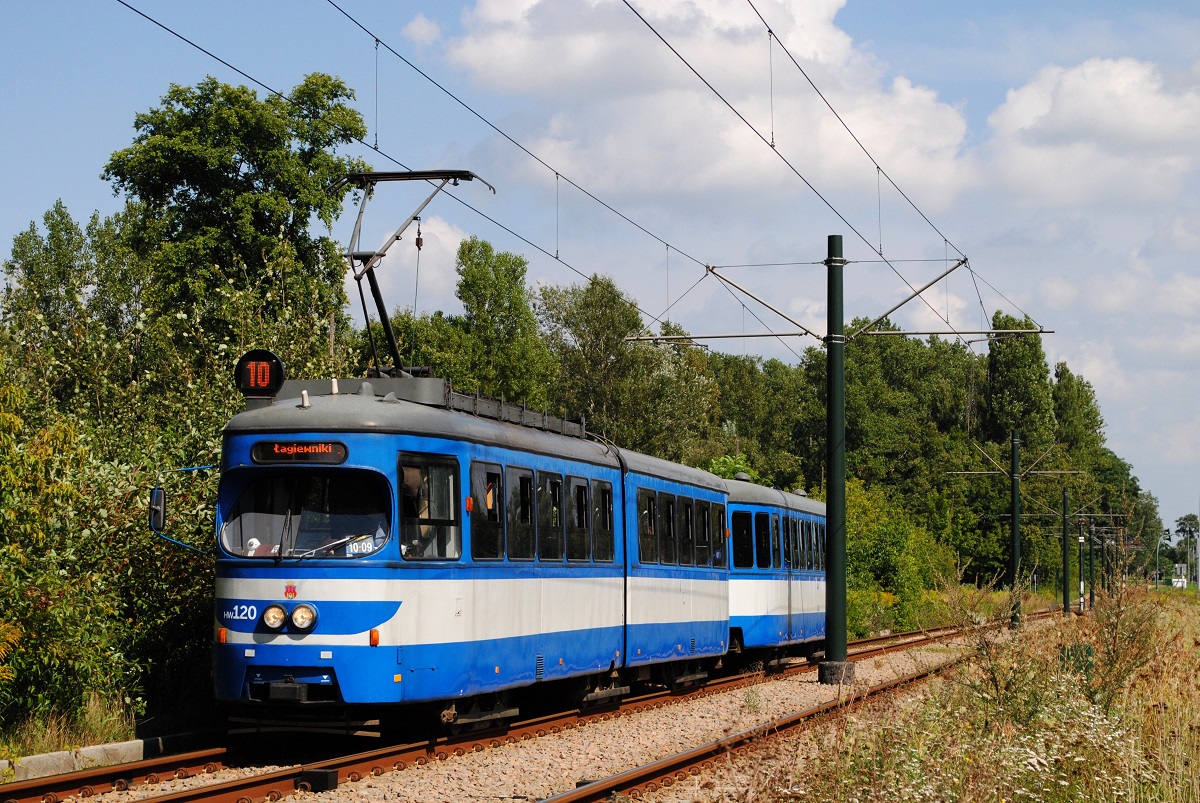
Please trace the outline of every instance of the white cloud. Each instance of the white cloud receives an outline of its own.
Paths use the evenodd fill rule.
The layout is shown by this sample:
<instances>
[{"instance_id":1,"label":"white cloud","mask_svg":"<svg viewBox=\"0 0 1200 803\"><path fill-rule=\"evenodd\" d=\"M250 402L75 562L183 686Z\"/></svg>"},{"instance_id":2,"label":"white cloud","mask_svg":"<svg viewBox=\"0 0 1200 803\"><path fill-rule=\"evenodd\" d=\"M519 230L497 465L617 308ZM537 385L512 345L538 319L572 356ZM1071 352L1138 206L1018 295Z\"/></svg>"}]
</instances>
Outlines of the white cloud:
<instances>
[{"instance_id":1,"label":"white cloud","mask_svg":"<svg viewBox=\"0 0 1200 803\"><path fill-rule=\"evenodd\" d=\"M1176 273L1156 286L1154 305L1162 314L1194 318L1200 310L1200 276Z\"/></svg>"},{"instance_id":2,"label":"white cloud","mask_svg":"<svg viewBox=\"0 0 1200 803\"><path fill-rule=\"evenodd\" d=\"M1089 284L1086 290L1088 303L1091 310L1103 313L1124 314L1144 301L1151 291L1151 287L1144 278L1128 272L1122 272L1114 274L1098 275L1090 278Z\"/></svg>"},{"instance_id":3,"label":"white cloud","mask_svg":"<svg viewBox=\"0 0 1200 803\"><path fill-rule=\"evenodd\" d=\"M455 295L457 280L455 262L459 243L470 235L460 228L436 216L421 219L422 248L418 251L415 246L417 226L410 227L401 241L391 246L375 271L383 299L390 313L398 307L412 309L415 301L418 314L427 314L434 309L451 313L462 308ZM362 310L358 288L352 274L347 272L344 283L354 319L361 324ZM363 235L364 248L380 247L392 231L378 231ZM377 320L377 312L365 277L362 288L371 318Z\"/></svg>"},{"instance_id":4,"label":"white cloud","mask_svg":"<svg viewBox=\"0 0 1200 803\"><path fill-rule=\"evenodd\" d=\"M420 46L427 46L437 41L441 36L440 26L435 21L431 20L423 14L418 13L402 30L403 37L413 43Z\"/></svg>"},{"instance_id":5,"label":"white cloud","mask_svg":"<svg viewBox=\"0 0 1200 803\"><path fill-rule=\"evenodd\" d=\"M1200 125L1200 84L1167 87L1158 66L1131 58L1113 59L1092 58L1075 67L1046 66L1028 84L1008 92L1006 102L990 116L991 148L998 179L1019 195L1048 204L1100 204L1137 199L1162 200L1172 197L1200 162L1200 148L1194 133Z\"/></svg>"},{"instance_id":6,"label":"white cloud","mask_svg":"<svg viewBox=\"0 0 1200 803\"><path fill-rule=\"evenodd\" d=\"M1169 436L1160 435L1156 437L1154 445L1161 460L1168 465L1190 467L1194 466L1197 454L1200 453L1200 418L1194 417L1190 420L1181 422L1170 429Z\"/></svg>"},{"instance_id":7,"label":"white cloud","mask_svg":"<svg viewBox=\"0 0 1200 803\"><path fill-rule=\"evenodd\" d=\"M820 190L852 191L875 199L879 176L853 139L783 52L783 43L889 175L903 188L921 187L915 200L934 211L945 209L962 190L976 180L973 159L963 153L967 127L959 110L939 101L935 92L901 77L882 87L880 70L855 50L852 40L833 23L842 1L770 3L761 9L779 40L772 45L758 17L734 0L657 2L638 8L653 27L713 86L710 91L624 4L610 0L563 0L515 3L486 0L465 17L467 33L449 46L449 57L484 90L533 98L554 112L519 116L518 126L531 119L546 121L517 136L547 163L589 189L610 196L617 192L661 198L665 193L741 190L810 195L779 157L783 156ZM762 140L716 96L719 92L761 134ZM887 202L901 202L884 183Z\"/></svg>"},{"instance_id":8,"label":"white cloud","mask_svg":"<svg viewBox=\"0 0 1200 803\"><path fill-rule=\"evenodd\" d=\"M1066 309L1075 303L1079 296L1079 287L1075 282L1060 276L1054 276L1044 279L1039 286L1039 295L1051 309L1060 310Z\"/></svg>"},{"instance_id":9,"label":"white cloud","mask_svg":"<svg viewBox=\"0 0 1200 803\"><path fill-rule=\"evenodd\" d=\"M1139 385L1131 380L1130 375L1109 339L1099 340L1086 341L1081 344L1082 355L1070 364L1072 372L1085 378L1095 387L1103 387L1109 397L1119 397L1127 400L1131 393L1136 393Z\"/></svg>"}]
</instances>

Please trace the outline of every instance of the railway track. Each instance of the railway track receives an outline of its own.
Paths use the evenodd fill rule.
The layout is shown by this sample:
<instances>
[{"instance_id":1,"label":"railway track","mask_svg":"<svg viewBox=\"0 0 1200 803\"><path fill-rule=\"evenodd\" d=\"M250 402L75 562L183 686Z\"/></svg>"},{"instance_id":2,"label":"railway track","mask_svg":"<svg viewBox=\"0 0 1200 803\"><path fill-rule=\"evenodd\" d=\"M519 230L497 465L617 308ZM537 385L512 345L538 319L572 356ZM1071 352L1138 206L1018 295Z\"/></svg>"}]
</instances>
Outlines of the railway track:
<instances>
[{"instance_id":1,"label":"railway track","mask_svg":"<svg viewBox=\"0 0 1200 803\"><path fill-rule=\"evenodd\" d=\"M626 699L611 708L569 711L519 722L502 731L483 731L376 749L230 779L194 782L230 767L226 747L0 785L1 803L59 803L72 796L82 798L162 783L176 779L192 779L193 786L142 799L162 803L182 803L186 801L215 801L219 803L254 803L279 800L299 790L319 792L384 774L556 734L599 723L800 674L815 671L817 663L801 661L779 666L769 674L757 671L719 679L692 690L659 692ZM602 782L617 784L606 792L589 786L573 792L584 797L559 797L563 800L600 800L615 790L634 797L686 775L700 772L715 756L742 749L776 730L789 730L835 706L846 704L841 698L626 773ZM851 642L848 658L856 661L953 638L959 631L947 628L933 631L896 634ZM907 676L894 683L911 683L918 676ZM871 693L880 693L885 688L871 688Z\"/></svg>"}]
</instances>

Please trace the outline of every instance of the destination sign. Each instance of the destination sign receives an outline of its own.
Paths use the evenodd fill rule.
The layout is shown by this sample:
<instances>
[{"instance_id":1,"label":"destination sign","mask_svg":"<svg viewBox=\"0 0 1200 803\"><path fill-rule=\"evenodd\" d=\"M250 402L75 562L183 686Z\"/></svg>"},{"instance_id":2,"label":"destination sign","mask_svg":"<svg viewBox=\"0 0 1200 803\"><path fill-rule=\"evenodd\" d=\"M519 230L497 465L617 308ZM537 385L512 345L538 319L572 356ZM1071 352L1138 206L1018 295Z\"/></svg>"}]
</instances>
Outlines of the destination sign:
<instances>
[{"instance_id":1,"label":"destination sign","mask_svg":"<svg viewBox=\"0 0 1200 803\"><path fill-rule=\"evenodd\" d=\"M251 447L251 458L253 462L262 464L279 463L296 463L341 464L347 459L348 453L347 447L339 442L259 441Z\"/></svg>"}]
</instances>

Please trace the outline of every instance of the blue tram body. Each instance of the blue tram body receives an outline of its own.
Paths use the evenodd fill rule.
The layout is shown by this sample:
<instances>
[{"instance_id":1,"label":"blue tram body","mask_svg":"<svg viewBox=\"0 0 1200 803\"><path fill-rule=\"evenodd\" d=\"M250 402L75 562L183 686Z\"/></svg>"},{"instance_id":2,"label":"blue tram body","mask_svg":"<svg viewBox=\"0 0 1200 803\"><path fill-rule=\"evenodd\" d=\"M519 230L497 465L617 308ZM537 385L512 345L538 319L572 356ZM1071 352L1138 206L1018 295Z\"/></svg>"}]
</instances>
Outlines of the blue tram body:
<instances>
[{"instance_id":1,"label":"blue tram body","mask_svg":"<svg viewBox=\"0 0 1200 803\"><path fill-rule=\"evenodd\" d=\"M802 496L737 480L727 480L729 506L731 563L729 585L731 637L737 647L754 650L823 641L825 633L825 505Z\"/></svg>"},{"instance_id":2,"label":"blue tram body","mask_svg":"<svg viewBox=\"0 0 1200 803\"><path fill-rule=\"evenodd\" d=\"M337 707L432 704L446 723L478 723L515 715L506 693L543 682L568 680L582 703L624 695L634 681L681 685L702 676L732 649L779 649L824 638L823 506L811 500L630 452L586 437L582 428L497 402L454 394L441 379L377 379L285 383L272 397L254 398L225 427L216 523L218 550L215 611L214 682L217 699L273 711L310 703Z\"/></svg>"}]
</instances>

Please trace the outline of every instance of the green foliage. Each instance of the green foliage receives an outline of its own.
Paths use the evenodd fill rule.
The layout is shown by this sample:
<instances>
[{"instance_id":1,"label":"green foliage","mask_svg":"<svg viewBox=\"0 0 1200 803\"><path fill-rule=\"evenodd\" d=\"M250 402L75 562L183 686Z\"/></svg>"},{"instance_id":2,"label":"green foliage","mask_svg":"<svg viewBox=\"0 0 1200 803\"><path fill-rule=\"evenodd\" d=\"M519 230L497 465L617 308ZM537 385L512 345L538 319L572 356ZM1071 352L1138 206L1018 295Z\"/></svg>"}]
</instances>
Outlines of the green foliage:
<instances>
[{"instance_id":1,"label":"green foliage","mask_svg":"<svg viewBox=\"0 0 1200 803\"><path fill-rule=\"evenodd\" d=\"M741 452L734 455L722 455L712 458L703 466L704 470L721 477L729 479L736 479L738 474L744 474L749 477L749 481L758 484L767 484L750 463L746 455Z\"/></svg>"},{"instance_id":2,"label":"green foliage","mask_svg":"<svg viewBox=\"0 0 1200 803\"><path fill-rule=\"evenodd\" d=\"M119 703L135 668L122 648L119 629L120 590L105 562L105 550L94 549L96 541L112 534L98 531L105 519L120 517L120 509L107 507L113 501L109 487L93 487L85 481L95 461L73 425L65 420L49 428L27 431L17 414L23 395L13 384L0 387L0 418L5 424L0 433L0 524L7 536L0 550L0 605L9 628L7 682L0 684L0 723L31 713L75 712L91 694ZM101 520L88 529L82 514L94 500L100 503Z\"/></svg>"},{"instance_id":3,"label":"green foliage","mask_svg":"<svg viewBox=\"0 0 1200 803\"><path fill-rule=\"evenodd\" d=\"M633 300L620 291L609 277L593 276L587 284L566 287L546 286L540 288L535 307L542 333L554 358L555 368L551 384L555 411L567 418L584 418L591 429L621 445L636 449L648 440L644 428L646 416L635 411L649 409L646 398L658 361L655 348L645 343L628 342L624 339L642 332L641 316Z\"/></svg>"},{"instance_id":4,"label":"green foliage","mask_svg":"<svg viewBox=\"0 0 1200 803\"><path fill-rule=\"evenodd\" d=\"M13 677L0 685L0 730L26 722L85 721L90 711L163 713L164 707L208 699L213 561L154 539L145 526L145 495L158 478L169 487L169 535L201 549L211 548L216 472L170 473L173 468L218 463L221 427L240 407L230 378L238 356L249 347L271 348L282 356L294 376L332 376L344 370L353 344L342 313L341 269L332 240L308 235L310 217L332 223L345 192L327 193L333 180L361 164L332 156L331 148L359 134L361 120L345 103L349 91L335 80L311 75L287 102L207 81L195 89L173 87L162 108L140 117L138 141L110 161L108 176L132 198L123 213L80 227L60 202L15 240L5 271L0 397L0 523L7 535L0 552L0 606L6 623L20 633L5 664Z\"/></svg>"},{"instance_id":5,"label":"green foliage","mask_svg":"<svg viewBox=\"0 0 1200 803\"><path fill-rule=\"evenodd\" d=\"M333 149L366 135L361 115L348 104L355 95L342 81L325 75L311 74L286 98L272 95L261 101L252 89L225 85L210 77L194 87L172 85L159 107L135 116L136 135L133 146L113 154L103 173L118 190L137 202L128 209L137 222L128 233L132 250L152 266L155 280L144 287L151 305L159 310L198 309L205 326L219 336L237 330L241 322L222 319L211 303L210 290L234 276L240 284L264 284L267 315L290 306L311 308L320 316L340 313L345 300L340 279L343 263L331 238L309 235L310 220L316 218L329 227L340 213L349 186L333 189L346 173L366 169L362 160L334 156ZM286 272L271 269L282 263L275 259L280 247L291 248L302 269Z\"/></svg>"},{"instance_id":6,"label":"green foliage","mask_svg":"<svg viewBox=\"0 0 1200 803\"><path fill-rule=\"evenodd\" d=\"M953 555L926 531L914 524L910 516L881 490L867 488L860 480L847 481L847 588L854 591L854 605L863 619L855 620L862 631L909 630L934 624L924 616L928 609L925 591L935 587L939 577L951 571L954 563Z\"/></svg>"},{"instance_id":7,"label":"green foliage","mask_svg":"<svg viewBox=\"0 0 1200 803\"><path fill-rule=\"evenodd\" d=\"M991 338L988 357L988 375L989 387L986 424L989 441L1003 442L1005 436L1015 430L1019 430L1023 442L1044 448L1053 442L1056 427L1054 399L1049 381L1049 371L1039 335L1000 336ZM997 312L992 318L992 327L997 330L1031 329L1036 327L1028 317L1020 319Z\"/></svg>"},{"instance_id":8,"label":"green foliage","mask_svg":"<svg viewBox=\"0 0 1200 803\"><path fill-rule=\"evenodd\" d=\"M716 430L717 382L701 349L686 341L668 341L662 344L626 340L644 332L636 303L617 288L609 277L593 276L587 284L567 287L546 286L540 289L535 307L542 333L556 362L551 384L551 403L560 414L570 418L584 418L592 430L625 447L692 465L714 458L724 451L712 443ZM659 334L675 337L686 334L678 327L665 322Z\"/></svg>"},{"instance_id":9,"label":"green foliage","mask_svg":"<svg viewBox=\"0 0 1200 803\"><path fill-rule=\"evenodd\" d=\"M7 660L13 649L19 643L20 632L17 627L7 622L0 621L0 686L13 680L14 674L11 668L2 664Z\"/></svg>"},{"instance_id":10,"label":"green foliage","mask_svg":"<svg viewBox=\"0 0 1200 803\"><path fill-rule=\"evenodd\" d=\"M489 243L472 237L459 245L456 268L459 275L458 294L464 305L463 330L470 345L469 357L480 393L496 397L525 400L532 406L541 406L545 401L545 381L549 372L549 355L545 345L538 336L537 325L525 283L527 261L522 257L506 252L497 254Z\"/></svg>"}]
</instances>

